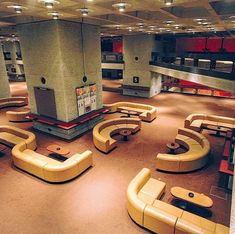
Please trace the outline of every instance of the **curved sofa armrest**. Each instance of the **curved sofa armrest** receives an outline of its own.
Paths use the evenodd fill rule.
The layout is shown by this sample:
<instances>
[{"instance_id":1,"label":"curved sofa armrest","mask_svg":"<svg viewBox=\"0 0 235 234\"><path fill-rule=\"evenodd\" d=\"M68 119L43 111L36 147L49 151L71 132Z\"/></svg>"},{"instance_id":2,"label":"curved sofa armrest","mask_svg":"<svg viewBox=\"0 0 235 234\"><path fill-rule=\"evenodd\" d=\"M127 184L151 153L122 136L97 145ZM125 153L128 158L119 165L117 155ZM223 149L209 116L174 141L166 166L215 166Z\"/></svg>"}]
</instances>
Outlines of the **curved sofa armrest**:
<instances>
[{"instance_id":1,"label":"curved sofa armrest","mask_svg":"<svg viewBox=\"0 0 235 234\"><path fill-rule=\"evenodd\" d=\"M22 138L25 139L25 142L27 146L27 148L34 150L36 149L36 138L34 134L30 132L13 126L7 125L1 125L0 128L0 132L7 132Z\"/></svg>"},{"instance_id":2,"label":"curved sofa armrest","mask_svg":"<svg viewBox=\"0 0 235 234\"><path fill-rule=\"evenodd\" d=\"M206 115L204 114L191 114L185 119L184 126L186 128L188 128L194 120L204 120Z\"/></svg>"},{"instance_id":3,"label":"curved sofa armrest","mask_svg":"<svg viewBox=\"0 0 235 234\"><path fill-rule=\"evenodd\" d=\"M136 222L141 225L143 225L143 220L144 210L146 206L146 203L145 203L138 198L138 193L144 185L150 178L151 174L150 170L146 168L143 168L135 177L130 183L127 190L127 208L130 215L132 219Z\"/></svg>"}]
</instances>

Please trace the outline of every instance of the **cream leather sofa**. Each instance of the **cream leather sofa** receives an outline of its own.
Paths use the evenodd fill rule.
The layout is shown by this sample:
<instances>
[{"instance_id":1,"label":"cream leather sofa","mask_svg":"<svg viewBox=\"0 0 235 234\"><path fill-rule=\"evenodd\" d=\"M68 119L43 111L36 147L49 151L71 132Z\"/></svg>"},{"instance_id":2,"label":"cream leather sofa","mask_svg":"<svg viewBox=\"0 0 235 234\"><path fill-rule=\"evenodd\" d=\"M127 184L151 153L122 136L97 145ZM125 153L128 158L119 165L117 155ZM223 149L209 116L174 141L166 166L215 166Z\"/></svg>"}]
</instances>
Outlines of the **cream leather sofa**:
<instances>
[{"instance_id":1,"label":"cream leather sofa","mask_svg":"<svg viewBox=\"0 0 235 234\"><path fill-rule=\"evenodd\" d=\"M14 146L12 150L13 160L15 166L36 176L46 181L51 182L63 182L74 178L80 174L89 167L92 166L92 152L88 150L81 154L76 154L71 157L64 162L60 162L51 158L45 156L35 152L36 146L36 139L34 134L24 130L11 126L0 126L0 142L5 144L11 147Z\"/></svg>"},{"instance_id":2,"label":"cream leather sofa","mask_svg":"<svg viewBox=\"0 0 235 234\"><path fill-rule=\"evenodd\" d=\"M110 112L110 113L115 112L119 112L123 110L127 110L137 112L138 115L139 113L139 118L144 121L149 122L153 121L156 118L157 114L156 108L154 106L137 103L129 102L115 102L117 103L109 104L104 104L104 107L109 108Z\"/></svg>"},{"instance_id":3,"label":"cream leather sofa","mask_svg":"<svg viewBox=\"0 0 235 234\"><path fill-rule=\"evenodd\" d=\"M195 131L199 132L204 128L205 128L210 125L215 126L217 126L229 128L235 128L235 118L231 118L222 116L211 115L201 114L190 114L186 119L184 123L184 127L187 128L191 129Z\"/></svg>"},{"instance_id":4,"label":"cream leather sofa","mask_svg":"<svg viewBox=\"0 0 235 234\"><path fill-rule=\"evenodd\" d=\"M26 111L8 111L6 112L6 116L8 120L8 121L15 122L19 122L30 121L26 119L26 117L30 112L30 110Z\"/></svg>"},{"instance_id":5,"label":"cream leather sofa","mask_svg":"<svg viewBox=\"0 0 235 234\"><path fill-rule=\"evenodd\" d=\"M210 148L210 144L208 140L201 134L192 130L184 128L180 128L176 137L175 142L187 149L187 152L179 154L158 154L156 158L156 168L162 170L172 172L187 172L195 170L201 168L206 165L209 159Z\"/></svg>"},{"instance_id":6,"label":"cream leather sofa","mask_svg":"<svg viewBox=\"0 0 235 234\"><path fill-rule=\"evenodd\" d=\"M26 97L8 97L10 98L6 98L0 99L0 108L9 107L15 106L17 107L24 106L28 104L28 98Z\"/></svg>"},{"instance_id":7,"label":"cream leather sofa","mask_svg":"<svg viewBox=\"0 0 235 234\"><path fill-rule=\"evenodd\" d=\"M130 216L136 223L150 230L155 233L162 234L210 234L214 233L219 234L229 234L229 228L223 225L210 221L206 219L183 210L172 205L159 200L164 192L166 185L164 182L151 178L151 173L149 169L143 168L130 183L127 190L127 209Z\"/></svg>"},{"instance_id":8,"label":"cream leather sofa","mask_svg":"<svg viewBox=\"0 0 235 234\"><path fill-rule=\"evenodd\" d=\"M111 137L114 136L112 135L119 133L121 129L122 130L126 129L130 130L133 134L137 132L141 127L141 122L139 119L133 118L114 118L116 119L107 120L100 123L95 126L93 130L93 142L96 147L97 148L101 151L105 153L107 153L113 149L117 146L117 141Z\"/></svg>"}]
</instances>

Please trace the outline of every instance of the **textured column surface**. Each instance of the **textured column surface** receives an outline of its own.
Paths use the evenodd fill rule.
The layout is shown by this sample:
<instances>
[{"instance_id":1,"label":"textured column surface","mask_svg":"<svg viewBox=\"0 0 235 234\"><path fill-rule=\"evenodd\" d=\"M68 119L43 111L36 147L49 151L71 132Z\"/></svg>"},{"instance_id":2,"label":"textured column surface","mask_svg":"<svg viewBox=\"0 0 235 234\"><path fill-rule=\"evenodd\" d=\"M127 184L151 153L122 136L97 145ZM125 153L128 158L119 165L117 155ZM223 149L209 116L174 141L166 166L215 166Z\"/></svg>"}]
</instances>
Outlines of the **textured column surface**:
<instances>
[{"instance_id":1,"label":"textured column surface","mask_svg":"<svg viewBox=\"0 0 235 234\"><path fill-rule=\"evenodd\" d=\"M10 91L8 78L6 70L6 67L3 54L2 47L1 45L0 47L0 85L1 83L0 88L0 98L5 98L10 96Z\"/></svg>"},{"instance_id":2,"label":"textured column surface","mask_svg":"<svg viewBox=\"0 0 235 234\"><path fill-rule=\"evenodd\" d=\"M153 87L156 83L156 77L152 77L150 70L149 62L151 59L151 54L155 49L155 35L148 35L129 35L123 37L124 52L124 56L125 66L123 76L123 85L137 86L146 87L150 90L145 92L144 96L149 97L156 94L155 92L157 89ZM134 77L139 77L136 79L140 80L136 83L134 81ZM126 89L126 94L129 95L128 91ZM136 95L138 92L136 89ZM125 95L125 89L124 92Z\"/></svg>"},{"instance_id":3,"label":"textured column surface","mask_svg":"<svg viewBox=\"0 0 235 234\"><path fill-rule=\"evenodd\" d=\"M40 87L53 89L55 94L55 100L57 112L57 119L63 121L68 122L78 117L76 94L75 89L86 84L81 80L84 74L83 57L84 59L86 75L88 78L87 84L97 83L97 108L102 108L101 65L100 33L99 27L90 25L72 22L56 20L42 22L22 25L18 27L21 43L21 49L24 60L25 72L27 79L27 84L29 92L30 104L32 113L38 114L34 94L34 87ZM41 77L46 78L46 83L42 85ZM82 30L84 35L83 44L81 34Z\"/></svg>"}]
</instances>

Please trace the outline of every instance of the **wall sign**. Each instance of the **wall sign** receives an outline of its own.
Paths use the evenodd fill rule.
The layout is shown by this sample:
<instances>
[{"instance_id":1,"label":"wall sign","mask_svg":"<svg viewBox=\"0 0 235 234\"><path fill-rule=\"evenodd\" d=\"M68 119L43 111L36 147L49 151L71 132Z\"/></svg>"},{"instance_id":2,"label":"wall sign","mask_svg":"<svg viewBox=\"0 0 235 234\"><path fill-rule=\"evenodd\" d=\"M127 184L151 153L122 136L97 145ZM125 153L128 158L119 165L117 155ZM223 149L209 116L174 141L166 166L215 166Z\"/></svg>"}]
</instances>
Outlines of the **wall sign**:
<instances>
[{"instance_id":1,"label":"wall sign","mask_svg":"<svg viewBox=\"0 0 235 234\"><path fill-rule=\"evenodd\" d=\"M92 85L88 85L76 88L76 92L78 111L78 116L82 116L82 115L90 112L91 111L96 110L96 84L90 84Z\"/></svg>"},{"instance_id":2,"label":"wall sign","mask_svg":"<svg viewBox=\"0 0 235 234\"><path fill-rule=\"evenodd\" d=\"M133 78L133 83L139 83L139 77L135 76Z\"/></svg>"}]
</instances>

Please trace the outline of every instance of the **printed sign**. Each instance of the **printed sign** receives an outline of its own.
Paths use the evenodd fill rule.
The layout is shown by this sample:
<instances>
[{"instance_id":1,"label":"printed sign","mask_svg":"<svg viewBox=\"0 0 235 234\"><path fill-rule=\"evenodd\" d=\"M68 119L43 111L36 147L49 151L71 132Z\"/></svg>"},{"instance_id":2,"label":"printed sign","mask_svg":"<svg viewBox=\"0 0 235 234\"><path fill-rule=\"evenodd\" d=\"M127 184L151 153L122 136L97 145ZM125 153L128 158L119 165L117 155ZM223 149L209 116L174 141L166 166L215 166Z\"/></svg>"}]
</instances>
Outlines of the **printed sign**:
<instances>
[{"instance_id":1,"label":"printed sign","mask_svg":"<svg viewBox=\"0 0 235 234\"><path fill-rule=\"evenodd\" d=\"M78 116L81 116L94 110L96 110L96 84L93 84L89 85L76 88L76 93L78 109Z\"/></svg>"},{"instance_id":2,"label":"printed sign","mask_svg":"<svg viewBox=\"0 0 235 234\"><path fill-rule=\"evenodd\" d=\"M133 83L139 83L139 77L135 76L133 78Z\"/></svg>"}]
</instances>

